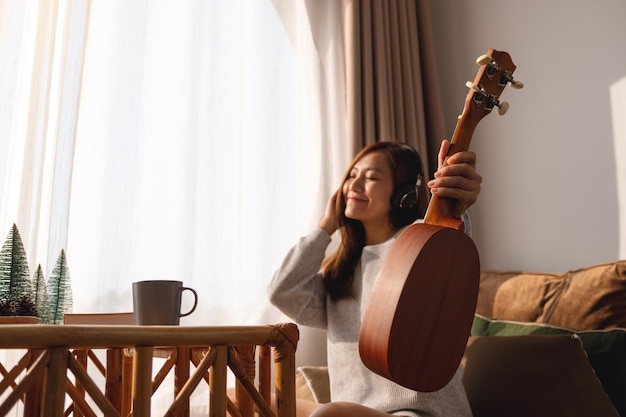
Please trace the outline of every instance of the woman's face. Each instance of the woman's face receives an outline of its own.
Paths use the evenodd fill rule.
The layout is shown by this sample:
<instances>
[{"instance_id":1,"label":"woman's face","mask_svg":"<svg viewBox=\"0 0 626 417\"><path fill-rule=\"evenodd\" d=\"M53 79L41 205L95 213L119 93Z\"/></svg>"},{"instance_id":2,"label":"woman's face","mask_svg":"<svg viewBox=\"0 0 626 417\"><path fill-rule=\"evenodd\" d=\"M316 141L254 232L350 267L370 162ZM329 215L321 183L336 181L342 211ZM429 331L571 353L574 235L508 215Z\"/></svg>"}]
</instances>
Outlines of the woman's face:
<instances>
[{"instance_id":1,"label":"woman's face","mask_svg":"<svg viewBox=\"0 0 626 417\"><path fill-rule=\"evenodd\" d=\"M389 215L391 208L390 200L394 189L394 176L389 166L386 156L380 152L373 152L366 155L356 162L343 186L343 195L346 203L345 214L348 218L361 221L366 228L378 224L388 227L389 223Z\"/></svg>"}]
</instances>

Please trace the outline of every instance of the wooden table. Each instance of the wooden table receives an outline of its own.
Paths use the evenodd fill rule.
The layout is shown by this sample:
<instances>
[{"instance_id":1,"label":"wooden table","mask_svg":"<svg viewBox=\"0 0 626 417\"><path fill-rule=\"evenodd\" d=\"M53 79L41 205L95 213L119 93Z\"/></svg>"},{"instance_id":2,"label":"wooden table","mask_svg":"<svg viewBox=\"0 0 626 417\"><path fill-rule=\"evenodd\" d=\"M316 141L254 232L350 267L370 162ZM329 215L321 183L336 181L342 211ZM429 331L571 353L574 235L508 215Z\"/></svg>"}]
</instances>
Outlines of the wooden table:
<instances>
[{"instance_id":1,"label":"wooden table","mask_svg":"<svg viewBox=\"0 0 626 417\"><path fill-rule=\"evenodd\" d=\"M69 369L89 394L105 416L120 417L120 412L112 405L72 354L75 349L130 349L132 353L132 416L137 417L151 417L152 369L154 350L166 347L174 348L183 353L181 357L187 366L177 378L178 392L165 416L178 416L188 405L189 397L202 379L209 381L209 404L211 416L222 417L228 412L238 417L252 417L255 410L267 417L295 417L295 352L299 335L297 326L291 323L261 326L122 326L92 325L0 325L0 349L26 349L26 353L18 365L2 373L3 378L0 382L0 395L8 389L13 388L0 405L0 415L5 415L26 394L25 415L53 417L63 417L66 395L76 395L66 373ZM228 368L232 371L237 379L237 399L232 403L226 394ZM254 359L257 346L259 361L258 389L245 362ZM270 350L272 351L275 371L274 383L276 415L272 410L271 390ZM195 371L190 374L190 360L195 364Z\"/></svg>"}]
</instances>

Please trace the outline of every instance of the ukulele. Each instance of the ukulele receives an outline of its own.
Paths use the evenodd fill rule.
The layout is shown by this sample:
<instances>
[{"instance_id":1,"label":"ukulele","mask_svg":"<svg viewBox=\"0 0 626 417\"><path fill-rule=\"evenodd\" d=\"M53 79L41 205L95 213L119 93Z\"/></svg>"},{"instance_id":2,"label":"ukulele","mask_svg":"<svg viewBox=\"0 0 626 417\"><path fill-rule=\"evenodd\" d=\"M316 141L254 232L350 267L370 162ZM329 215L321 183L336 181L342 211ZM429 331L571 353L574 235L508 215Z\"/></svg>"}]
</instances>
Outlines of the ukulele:
<instances>
[{"instance_id":1,"label":"ukulele","mask_svg":"<svg viewBox=\"0 0 626 417\"><path fill-rule=\"evenodd\" d=\"M431 392L443 388L453 377L462 358L470 332L476 306L480 276L480 265L478 252L472 240L464 231L464 223L452 215L454 200L436 195L431 198L423 223L411 224L399 235L384 261L371 293L369 303L362 318L358 343L361 359L370 370L407 388L418 391ZM458 120L447 156L468 150L472 135L479 121L496 107L501 115L507 112L508 104L498 100L507 83L516 88L524 87L522 83L513 80L514 65L508 53L491 49L475 61L480 67L474 82L466 82L469 89L462 113Z\"/></svg>"}]
</instances>

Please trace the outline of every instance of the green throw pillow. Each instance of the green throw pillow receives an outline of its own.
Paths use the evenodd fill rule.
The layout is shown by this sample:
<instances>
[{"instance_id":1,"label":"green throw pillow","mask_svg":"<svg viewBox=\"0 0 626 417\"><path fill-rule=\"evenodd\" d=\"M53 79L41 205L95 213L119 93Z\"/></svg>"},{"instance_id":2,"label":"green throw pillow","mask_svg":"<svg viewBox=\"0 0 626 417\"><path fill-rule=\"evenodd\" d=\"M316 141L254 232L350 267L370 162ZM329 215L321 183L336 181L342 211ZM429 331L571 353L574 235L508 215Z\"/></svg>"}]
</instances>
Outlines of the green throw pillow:
<instances>
[{"instance_id":1,"label":"green throw pillow","mask_svg":"<svg viewBox=\"0 0 626 417\"><path fill-rule=\"evenodd\" d=\"M590 362L610 399L621 416L626 416L626 329L619 328L606 330L577 331L544 324L491 319L475 314L471 332L471 336L511 336L549 334L575 334L579 336Z\"/></svg>"}]
</instances>

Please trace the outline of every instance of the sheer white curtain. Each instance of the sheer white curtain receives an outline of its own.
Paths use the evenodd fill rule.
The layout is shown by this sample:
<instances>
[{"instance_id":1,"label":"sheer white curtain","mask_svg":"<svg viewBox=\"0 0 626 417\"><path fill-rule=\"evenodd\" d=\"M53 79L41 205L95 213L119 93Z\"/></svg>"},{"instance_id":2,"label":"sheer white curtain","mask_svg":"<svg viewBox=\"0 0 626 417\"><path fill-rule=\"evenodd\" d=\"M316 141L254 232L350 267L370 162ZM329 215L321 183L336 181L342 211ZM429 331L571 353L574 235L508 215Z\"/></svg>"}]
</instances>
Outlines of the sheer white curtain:
<instances>
[{"instance_id":1,"label":"sheer white curtain","mask_svg":"<svg viewBox=\"0 0 626 417\"><path fill-rule=\"evenodd\" d=\"M76 312L110 312L132 310L131 282L143 279L178 279L198 290L200 300L197 312L181 321L185 324L220 324L273 321L280 315L265 306L265 286L290 246L318 222L328 196L334 191L346 166L344 76L338 2L327 0L221 0L217 1L119 0L0 0L0 233L7 233L14 222L22 234L32 271L41 263L48 278L60 249L66 249ZM308 347L305 333L299 353L320 355L320 345Z\"/></svg>"},{"instance_id":2,"label":"sheer white curtain","mask_svg":"<svg viewBox=\"0 0 626 417\"><path fill-rule=\"evenodd\" d=\"M60 249L66 249L74 296L74 312L125 311L132 308L131 282L143 279L178 279L199 291L199 309L182 323L225 324L243 322L264 302L266 284L289 247L317 222L329 194L336 186L346 163L343 142L340 42L333 40L333 27L315 25L340 11L330 2L320 2L307 25L287 35L291 17L280 15L271 1L82 1L62 0L36 1L0 0L1 9L0 146L1 227L7 234L11 223L18 223L32 268L41 263L48 277ZM311 5L299 0L292 3L300 10L295 16L311 16Z\"/></svg>"},{"instance_id":3,"label":"sheer white curtain","mask_svg":"<svg viewBox=\"0 0 626 417\"><path fill-rule=\"evenodd\" d=\"M300 138L296 131L296 59L271 2L247 1L188 1L92 2L85 57L70 210L68 262L72 269L76 309L95 311L119 311L131 309L130 282L142 279L177 279L198 290L200 301L197 312L182 322L210 324L242 323L264 299L266 283L288 248L309 223L314 209L293 196L294 192L314 180L301 170Z\"/></svg>"},{"instance_id":4,"label":"sheer white curtain","mask_svg":"<svg viewBox=\"0 0 626 417\"><path fill-rule=\"evenodd\" d=\"M60 251L66 245L67 209L75 134L76 111L80 84L84 31L86 20L86 2L72 3L72 13L65 14L65 7L59 7L59 2L51 0L43 2L10 0L1 0L0 5L0 217L1 233L8 234L11 223L17 225L25 245L32 273L37 265L49 266L50 272Z\"/></svg>"}]
</instances>

